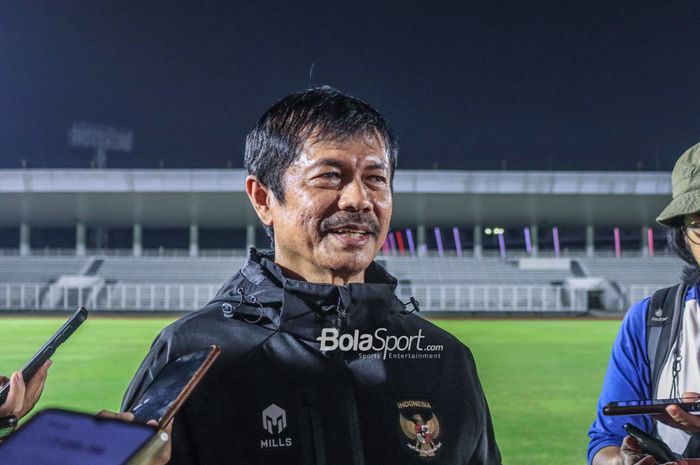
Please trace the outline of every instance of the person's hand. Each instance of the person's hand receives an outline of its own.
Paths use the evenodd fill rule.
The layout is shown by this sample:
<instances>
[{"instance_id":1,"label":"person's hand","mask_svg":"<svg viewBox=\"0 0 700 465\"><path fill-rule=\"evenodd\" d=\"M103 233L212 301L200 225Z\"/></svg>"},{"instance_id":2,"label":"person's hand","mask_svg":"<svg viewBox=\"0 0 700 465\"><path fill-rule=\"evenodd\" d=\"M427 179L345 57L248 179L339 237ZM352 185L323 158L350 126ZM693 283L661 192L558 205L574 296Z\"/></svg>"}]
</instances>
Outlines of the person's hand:
<instances>
[{"instance_id":1,"label":"person's hand","mask_svg":"<svg viewBox=\"0 0 700 465\"><path fill-rule=\"evenodd\" d=\"M654 415L655 419L669 426L690 432L700 432L700 417L687 412L676 405L673 405L666 407L666 414ZM685 402L690 403L700 401L700 393L694 392L685 392L681 395L681 399Z\"/></svg>"},{"instance_id":2,"label":"person's hand","mask_svg":"<svg viewBox=\"0 0 700 465\"><path fill-rule=\"evenodd\" d=\"M51 365L51 360L47 360L42 367L40 367L28 383L25 384L21 372L14 372L9 379L4 376L0 376L0 386L10 382L10 387L6 400L0 407L0 418L13 415L20 419L30 411L35 405L39 399L43 391L49 368Z\"/></svg>"},{"instance_id":3,"label":"person's hand","mask_svg":"<svg viewBox=\"0 0 700 465\"><path fill-rule=\"evenodd\" d=\"M165 465L170 461L171 451L171 443L169 439L168 441L151 463L151 465ZM130 422L134 420L134 415L130 412L123 412L117 413L106 410L101 410L97 415L107 418L114 418ZM170 438L172 437L172 430L173 420L171 420L169 424L164 428ZM149 420L147 424L158 427L158 422L155 420Z\"/></svg>"},{"instance_id":4,"label":"person's hand","mask_svg":"<svg viewBox=\"0 0 700 465\"><path fill-rule=\"evenodd\" d=\"M628 436L624 439L620 449L621 465L660 465L653 456L644 454L634 438ZM670 462L664 465L676 464L674 462Z\"/></svg>"}]
</instances>

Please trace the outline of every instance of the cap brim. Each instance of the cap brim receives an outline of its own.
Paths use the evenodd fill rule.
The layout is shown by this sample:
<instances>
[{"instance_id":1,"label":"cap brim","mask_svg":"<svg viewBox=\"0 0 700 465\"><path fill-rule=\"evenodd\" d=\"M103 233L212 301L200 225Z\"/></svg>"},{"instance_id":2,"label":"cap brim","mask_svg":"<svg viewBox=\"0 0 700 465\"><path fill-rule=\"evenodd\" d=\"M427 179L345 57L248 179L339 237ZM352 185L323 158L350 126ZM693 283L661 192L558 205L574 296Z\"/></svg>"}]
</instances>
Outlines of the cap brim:
<instances>
[{"instance_id":1,"label":"cap brim","mask_svg":"<svg viewBox=\"0 0 700 465\"><path fill-rule=\"evenodd\" d=\"M662 225L668 227L677 224L682 216L698 212L700 211L700 190L694 190L680 195L672 200L656 219L657 222Z\"/></svg>"}]
</instances>

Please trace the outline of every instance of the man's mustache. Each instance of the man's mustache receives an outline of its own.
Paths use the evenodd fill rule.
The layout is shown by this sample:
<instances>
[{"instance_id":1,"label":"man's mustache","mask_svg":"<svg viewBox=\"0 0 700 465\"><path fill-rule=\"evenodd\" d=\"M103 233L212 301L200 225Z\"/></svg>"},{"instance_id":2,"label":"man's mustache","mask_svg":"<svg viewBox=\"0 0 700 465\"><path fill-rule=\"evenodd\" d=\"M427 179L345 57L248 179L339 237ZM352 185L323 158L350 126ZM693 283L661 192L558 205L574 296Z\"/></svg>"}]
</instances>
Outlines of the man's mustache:
<instances>
[{"instance_id":1,"label":"man's mustache","mask_svg":"<svg viewBox=\"0 0 700 465\"><path fill-rule=\"evenodd\" d=\"M320 224L320 229L322 233L326 233L341 226L352 224L353 225L361 226L374 235L378 234L380 227L376 218L372 214L365 212L346 212L342 211L334 214L333 215L322 220Z\"/></svg>"}]
</instances>

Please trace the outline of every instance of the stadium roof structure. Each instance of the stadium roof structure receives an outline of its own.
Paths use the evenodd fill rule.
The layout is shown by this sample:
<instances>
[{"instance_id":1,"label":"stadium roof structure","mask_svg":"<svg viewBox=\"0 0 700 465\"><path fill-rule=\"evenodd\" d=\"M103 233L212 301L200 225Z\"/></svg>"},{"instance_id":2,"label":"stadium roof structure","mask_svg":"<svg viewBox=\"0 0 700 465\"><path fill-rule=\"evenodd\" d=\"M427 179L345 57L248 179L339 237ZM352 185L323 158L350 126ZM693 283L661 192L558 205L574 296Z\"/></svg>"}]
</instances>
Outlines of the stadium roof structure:
<instances>
[{"instance_id":1,"label":"stadium roof structure","mask_svg":"<svg viewBox=\"0 0 700 465\"><path fill-rule=\"evenodd\" d=\"M671 199L670 172L472 171L427 171L398 170L394 182L394 211L392 227L402 227L415 225L440 226L497 224L504 226L527 225L584 225L634 227L654 224L654 219ZM26 169L22 170L0 170L0 227L15 227L21 224L42 227L70 227L77 223L109 227L123 227L139 224L145 227L184 227L195 224L201 227L242 227L258 222L244 191L246 172L240 169L212 170Z\"/></svg>"}]
</instances>

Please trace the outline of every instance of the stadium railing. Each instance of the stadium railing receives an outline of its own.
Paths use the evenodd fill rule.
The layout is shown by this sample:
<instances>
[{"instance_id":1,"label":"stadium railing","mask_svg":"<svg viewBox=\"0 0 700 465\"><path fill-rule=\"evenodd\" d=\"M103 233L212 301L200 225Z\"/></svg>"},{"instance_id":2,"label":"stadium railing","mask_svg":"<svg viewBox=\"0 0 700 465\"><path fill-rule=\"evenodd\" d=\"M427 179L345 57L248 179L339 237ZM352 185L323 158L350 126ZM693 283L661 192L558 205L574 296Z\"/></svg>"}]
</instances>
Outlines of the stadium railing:
<instances>
[{"instance_id":1,"label":"stadium railing","mask_svg":"<svg viewBox=\"0 0 700 465\"><path fill-rule=\"evenodd\" d=\"M578 289L561 286L511 285L430 285L413 284L400 287L399 294L406 299L412 296L421 304L421 308L428 311L455 312L465 311L472 312L585 312L588 308L588 295L585 289Z\"/></svg>"},{"instance_id":2,"label":"stadium railing","mask_svg":"<svg viewBox=\"0 0 700 465\"><path fill-rule=\"evenodd\" d=\"M123 311L188 311L196 309L207 303L221 286L201 284L129 284L123 283L85 287L69 287L36 283L9 283L0 285L0 310L70 310L80 306L85 306L92 310Z\"/></svg>"},{"instance_id":3,"label":"stadium railing","mask_svg":"<svg viewBox=\"0 0 700 465\"><path fill-rule=\"evenodd\" d=\"M628 300L627 304L629 306L644 299L645 298L650 296L657 290L668 286L668 284L640 284L636 285L630 285L627 296Z\"/></svg>"},{"instance_id":4,"label":"stadium railing","mask_svg":"<svg viewBox=\"0 0 700 465\"><path fill-rule=\"evenodd\" d=\"M204 306L214 295L221 285L193 284L135 284L121 283L82 287L68 287L38 283L0 283L0 310L70 310L82 305L92 310L121 311L188 311ZM421 304L421 311L460 312L496 312L501 311L524 312L539 312L584 311L588 308L587 293L583 290L564 287L507 285L420 285L400 286L398 293L402 298L414 297Z\"/></svg>"}]
</instances>

